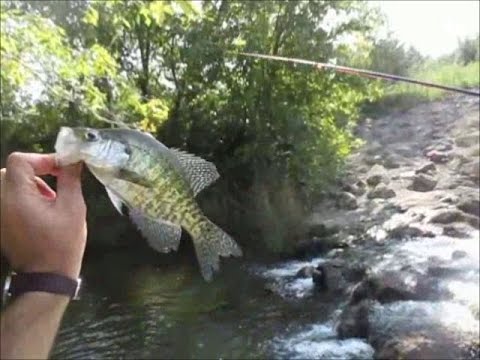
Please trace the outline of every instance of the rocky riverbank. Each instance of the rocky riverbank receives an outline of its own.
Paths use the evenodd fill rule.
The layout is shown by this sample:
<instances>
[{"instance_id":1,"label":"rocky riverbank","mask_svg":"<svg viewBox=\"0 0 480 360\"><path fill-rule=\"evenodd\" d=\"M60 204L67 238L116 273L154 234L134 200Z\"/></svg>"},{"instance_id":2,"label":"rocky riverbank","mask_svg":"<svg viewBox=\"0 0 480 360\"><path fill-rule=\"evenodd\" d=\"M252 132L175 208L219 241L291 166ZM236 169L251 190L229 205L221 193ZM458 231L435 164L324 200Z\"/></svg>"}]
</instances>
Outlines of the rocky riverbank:
<instances>
[{"instance_id":1,"label":"rocky riverbank","mask_svg":"<svg viewBox=\"0 0 480 360\"><path fill-rule=\"evenodd\" d=\"M374 358L422 358L451 359L478 358L479 352L479 235L480 212L479 187L479 100L473 97L450 95L441 100L416 106L404 112L397 112L378 119L366 119L356 130L366 144L350 157L345 178L323 203L319 204L307 222L310 229L310 238L301 243L297 252L298 259L278 271L270 269L263 272L269 280L267 290L289 298L336 296L340 305L338 312L332 319L337 340L363 338L374 350ZM362 342L362 357L373 357ZM333 356L318 352L313 354L318 357Z\"/></svg>"}]
</instances>

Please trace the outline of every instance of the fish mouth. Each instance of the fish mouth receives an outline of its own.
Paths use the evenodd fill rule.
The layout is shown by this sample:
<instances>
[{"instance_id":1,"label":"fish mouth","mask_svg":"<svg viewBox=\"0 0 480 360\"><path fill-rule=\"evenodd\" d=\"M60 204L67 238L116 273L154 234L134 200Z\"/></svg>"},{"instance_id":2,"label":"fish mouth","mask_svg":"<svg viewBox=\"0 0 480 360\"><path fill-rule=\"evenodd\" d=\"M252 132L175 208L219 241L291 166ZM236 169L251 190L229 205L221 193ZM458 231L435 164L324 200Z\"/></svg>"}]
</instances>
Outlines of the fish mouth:
<instances>
[{"instance_id":1,"label":"fish mouth","mask_svg":"<svg viewBox=\"0 0 480 360\"><path fill-rule=\"evenodd\" d=\"M57 136L56 142L54 147L56 152L55 155L56 165L60 167L69 165L81 161L80 154L80 150L81 142L75 134L74 130L69 127L61 127Z\"/></svg>"}]
</instances>

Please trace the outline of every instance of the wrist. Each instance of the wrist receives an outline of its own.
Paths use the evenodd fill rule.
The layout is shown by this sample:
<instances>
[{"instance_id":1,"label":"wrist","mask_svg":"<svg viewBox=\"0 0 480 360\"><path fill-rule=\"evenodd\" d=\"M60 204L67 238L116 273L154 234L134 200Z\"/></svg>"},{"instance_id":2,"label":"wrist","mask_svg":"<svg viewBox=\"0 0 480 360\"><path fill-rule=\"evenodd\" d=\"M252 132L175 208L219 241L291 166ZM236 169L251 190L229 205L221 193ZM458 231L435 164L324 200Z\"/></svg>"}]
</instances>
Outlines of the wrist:
<instances>
[{"instance_id":1,"label":"wrist","mask_svg":"<svg viewBox=\"0 0 480 360\"><path fill-rule=\"evenodd\" d=\"M75 264L75 261L68 264L55 264L44 261L46 262L39 263L29 264L21 268L19 272L28 273L49 273L64 276L69 278L76 279L80 276L81 268L81 264Z\"/></svg>"},{"instance_id":2,"label":"wrist","mask_svg":"<svg viewBox=\"0 0 480 360\"><path fill-rule=\"evenodd\" d=\"M38 291L34 291L30 292L19 295L17 299L28 299L35 300L36 304L40 305L40 303L46 305L61 306L65 306L65 307L69 304L72 299L69 297L64 295L44 292Z\"/></svg>"},{"instance_id":3,"label":"wrist","mask_svg":"<svg viewBox=\"0 0 480 360\"><path fill-rule=\"evenodd\" d=\"M11 272L5 282L3 292L3 304L10 298L17 298L27 293L34 293L38 292L60 296L69 299L78 299L78 296L81 284L81 278L73 279L66 276L52 273L38 272L33 272L29 273L25 272L19 273Z\"/></svg>"}]
</instances>

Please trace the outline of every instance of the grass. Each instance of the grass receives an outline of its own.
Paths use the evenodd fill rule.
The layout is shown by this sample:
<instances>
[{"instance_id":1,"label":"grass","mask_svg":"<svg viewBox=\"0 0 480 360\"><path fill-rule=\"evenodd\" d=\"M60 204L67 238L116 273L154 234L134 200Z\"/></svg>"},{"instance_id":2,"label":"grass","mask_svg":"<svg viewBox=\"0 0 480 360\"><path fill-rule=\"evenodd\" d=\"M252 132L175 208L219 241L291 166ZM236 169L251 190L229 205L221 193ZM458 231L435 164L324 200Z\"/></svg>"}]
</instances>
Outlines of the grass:
<instances>
[{"instance_id":1,"label":"grass","mask_svg":"<svg viewBox=\"0 0 480 360\"><path fill-rule=\"evenodd\" d=\"M404 83L395 83L392 85L386 85L383 96L376 102L365 107L365 113L369 115L382 113L394 110L404 110L423 102L437 100L450 93L446 91L419 85ZM423 64L411 73L409 77L418 80L456 87L463 88L480 88L480 62L476 61L466 65L452 63L430 62Z\"/></svg>"},{"instance_id":2,"label":"grass","mask_svg":"<svg viewBox=\"0 0 480 360\"><path fill-rule=\"evenodd\" d=\"M411 77L415 79L446 85L463 88L480 87L480 62L474 62L464 66L459 64L437 63L427 63L417 70L412 73ZM432 100L440 98L445 92L439 89L429 88L412 84L403 83L394 85L390 91L392 95L399 94L409 94L416 95Z\"/></svg>"}]
</instances>

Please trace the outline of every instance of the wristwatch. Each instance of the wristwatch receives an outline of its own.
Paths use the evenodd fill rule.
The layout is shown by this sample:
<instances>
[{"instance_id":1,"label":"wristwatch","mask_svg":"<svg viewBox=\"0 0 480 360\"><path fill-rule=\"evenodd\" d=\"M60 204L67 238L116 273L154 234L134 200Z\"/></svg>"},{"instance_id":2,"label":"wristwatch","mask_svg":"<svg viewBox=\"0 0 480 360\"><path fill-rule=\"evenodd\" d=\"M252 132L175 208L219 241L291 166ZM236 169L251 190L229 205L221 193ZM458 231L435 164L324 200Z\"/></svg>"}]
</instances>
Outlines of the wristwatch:
<instances>
[{"instance_id":1,"label":"wristwatch","mask_svg":"<svg viewBox=\"0 0 480 360\"><path fill-rule=\"evenodd\" d=\"M6 278L3 293L3 303L4 305L9 297L16 297L24 293L33 291L50 293L64 295L69 297L74 300L78 300L81 283L81 278L75 279L70 278L63 275L52 273L33 272L31 273L17 273L12 271Z\"/></svg>"}]
</instances>

